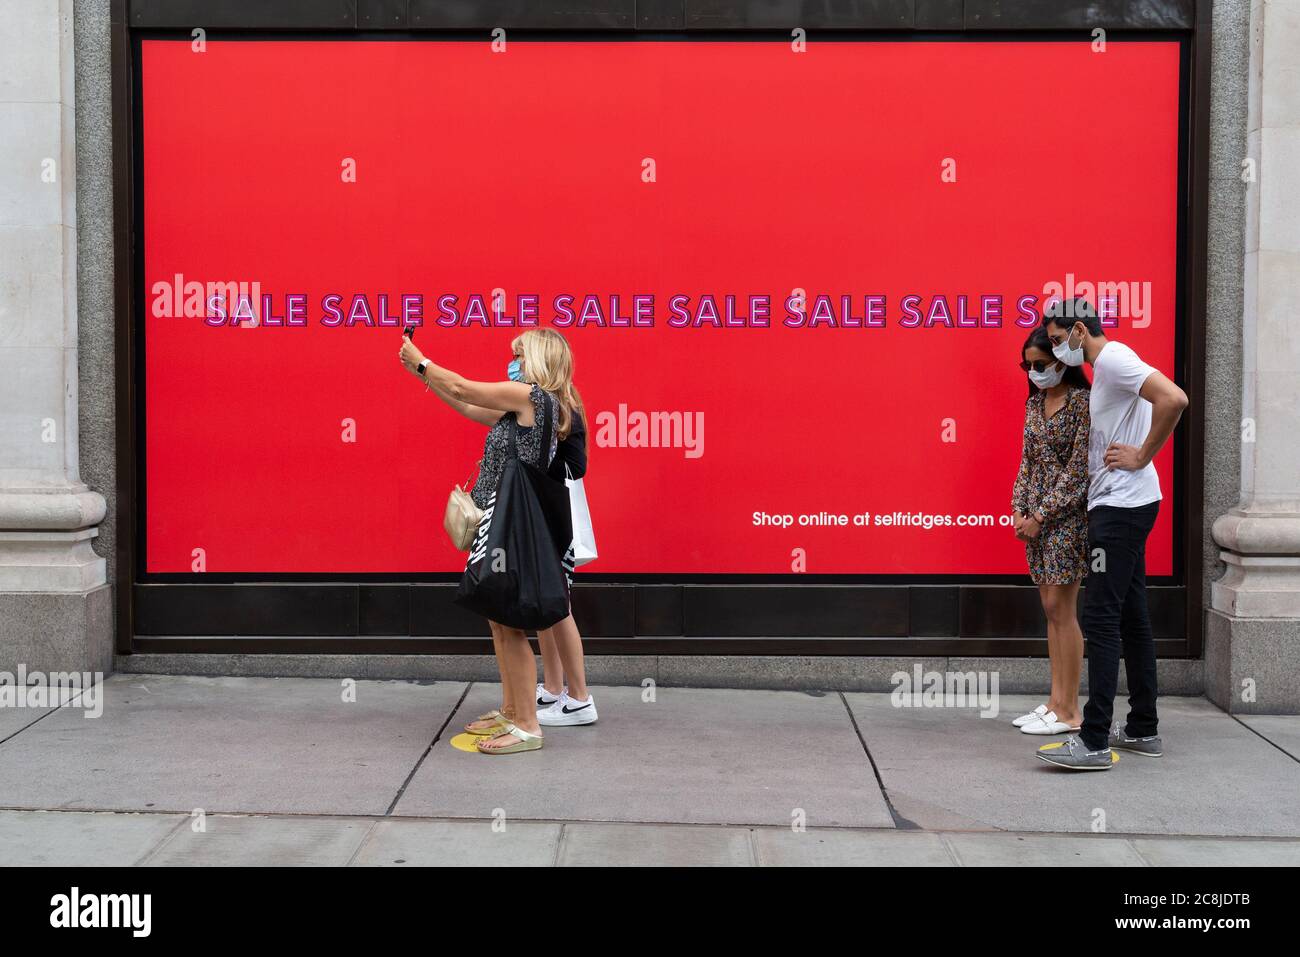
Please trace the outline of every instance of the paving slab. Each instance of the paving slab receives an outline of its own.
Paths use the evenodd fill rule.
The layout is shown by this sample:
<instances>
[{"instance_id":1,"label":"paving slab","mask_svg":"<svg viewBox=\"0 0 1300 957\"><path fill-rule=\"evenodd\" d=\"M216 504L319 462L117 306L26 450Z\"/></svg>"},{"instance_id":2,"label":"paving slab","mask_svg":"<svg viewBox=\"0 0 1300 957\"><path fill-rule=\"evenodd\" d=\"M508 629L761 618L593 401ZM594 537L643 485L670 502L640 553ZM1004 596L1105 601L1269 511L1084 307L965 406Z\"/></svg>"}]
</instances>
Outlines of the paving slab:
<instances>
[{"instance_id":1,"label":"paving slab","mask_svg":"<svg viewBox=\"0 0 1300 957\"><path fill-rule=\"evenodd\" d=\"M446 739L479 714L500 705L499 685L475 685L445 734L408 785L394 814L443 818L489 818L499 809L510 819L789 825L800 815L805 826L892 827L893 822L858 737L839 695L812 696L806 693L658 688L655 702L643 702L641 688L601 687L593 689L601 719L592 726L545 729L547 745L540 751L499 757L458 751Z\"/></svg>"},{"instance_id":2,"label":"paving slab","mask_svg":"<svg viewBox=\"0 0 1300 957\"><path fill-rule=\"evenodd\" d=\"M397 681L357 681L355 702L346 703L338 680L116 675L106 679L103 715L86 720L78 709L63 708L0 744L0 807L75 809L266 812L383 815L465 689L462 684Z\"/></svg>"},{"instance_id":3,"label":"paving slab","mask_svg":"<svg viewBox=\"0 0 1300 957\"><path fill-rule=\"evenodd\" d=\"M28 726L59 709L58 703L45 706L34 705L35 701L43 700L38 696L43 692L47 699L56 699L64 692L59 686L27 687L18 684L20 678L31 684L33 676L25 673L2 672L0 676L4 679L0 686L0 743ZM87 688L69 689L71 699L67 706L83 713L96 711L96 704L103 701L101 688L95 687L93 697L88 699L85 706L80 704L82 696ZM49 681L49 675L44 675L45 680Z\"/></svg>"},{"instance_id":4,"label":"paving slab","mask_svg":"<svg viewBox=\"0 0 1300 957\"><path fill-rule=\"evenodd\" d=\"M45 716L58 709L54 707L40 707L36 708L22 707L13 707L9 708L0 708L0 742L16 734Z\"/></svg>"},{"instance_id":5,"label":"paving slab","mask_svg":"<svg viewBox=\"0 0 1300 957\"><path fill-rule=\"evenodd\" d=\"M21 811L0 811L0 866L65 866L124 867L138 864L187 818L179 815L97 812Z\"/></svg>"},{"instance_id":6,"label":"paving slab","mask_svg":"<svg viewBox=\"0 0 1300 957\"><path fill-rule=\"evenodd\" d=\"M1122 866L1139 867L1146 866L1146 862L1127 839L1100 835L1086 837L1065 835L1008 835L992 833L948 833L943 836L961 866L1028 867Z\"/></svg>"},{"instance_id":7,"label":"paving slab","mask_svg":"<svg viewBox=\"0 0 1300 957\"><path fill-rule=\"evenodd\" d=\"M142 863L146 866L343 866L351 860L374 823L367 819L206 815L203 820L203 831L196 831L191 822L177 829Z\"/></svg>"},{"instance_id":8,"label":"paving slab","mask_svg":"<svg viewBox=\"0 0 1300 957\"><path fill-rule=\"evenodd\" d=\"M1120 752L1120 760L1109 772L1073 773L1048 766L1034 757L1036 747L1052 739L1020 734L1009 721L1040 703L1036 696L1002 696L997 718L981 718L975 708L894 707L890 694L849 694L848 698L891 800L901 816L925 828L951 827L956 819L968 827L1020 831L1092 832L1099 827L1107 833L1271 836L1300 836L1300 765L1203 698L1164 698L1160 703L1164 758L1148 758ZM1116 710L1123 716L1128 705L1121 701Z\"/></svg>"},{"instance_id":9,"label":"paving slab","mask_svg":"<svg viewBox=\"0 0 1300 957\"><path fill-rule=\"evenodd\" d=\"M494 828L492 821L434 821L391 819L377 822L351 864L358 866L554 866L558 851L562 825L554 823L506 821L504 828Z\"/></svg>"},{"instance_id":10,"label":"paving slab","mask_svg":"<svg viewBox=\"0 0 1300 957\"><path fill-rule=\"evenodd\" d=\"M930 832L891 830L854 831L839 829L811 829L802 832L774 829L755 830L756 862L763 866L873 866L955 866L956 862L939 834Z\"/></svg>"},{"instance_id":11,"label":"paving slab","mask_svg":"<svg viewBox=\"0 0 1300 957\"><path fill-rule=\"evenodd\" d=\"M192 817L166 813L0 811L0 864L56 866L551 866L555 865L882 866L995 866L1008 868L1078 866L1294 867L1300 864L1300 839L1052 834L1020 834L1009 832L931 832L885 829L816 828L803 831L775 827L506 821L504 828L485 821L281 815L206 815L204 831L195 831Z\"/></svg>"},{"instance_id":12,"label":"paving slab","mask_svg":"<svg viewBox=\"0 0 1300 957\"><path fill-rule=\"evenodd\" d=\"M592 824L566 824L564 831L559 861L560 866L750 866L754 863L751 832L746 828L666 825Z\"/></svg>"},{"instance_id":13,"label":"paving slab","mask_svg":"<svg viewBox=\"0 0 1300 957\"><path fill-rule=\"evenodd\" d=\"M1154 866L1221 867L1300 867L1300 841L1270 840L1224 840L1181 838L1134 838L1132 843L1145 860Z\"/></svg>"},{"instance_id":14,"label":"paving slab","mask_svg":"<svg viewBox=\"0 0 1300 957\"><path fill-rule=\"evenodd\" d=\"M1236 717L1252 730L1256 732L1293 758L1300 762L1300 715L1237 715Z\"/></svg>"}]
</instances>

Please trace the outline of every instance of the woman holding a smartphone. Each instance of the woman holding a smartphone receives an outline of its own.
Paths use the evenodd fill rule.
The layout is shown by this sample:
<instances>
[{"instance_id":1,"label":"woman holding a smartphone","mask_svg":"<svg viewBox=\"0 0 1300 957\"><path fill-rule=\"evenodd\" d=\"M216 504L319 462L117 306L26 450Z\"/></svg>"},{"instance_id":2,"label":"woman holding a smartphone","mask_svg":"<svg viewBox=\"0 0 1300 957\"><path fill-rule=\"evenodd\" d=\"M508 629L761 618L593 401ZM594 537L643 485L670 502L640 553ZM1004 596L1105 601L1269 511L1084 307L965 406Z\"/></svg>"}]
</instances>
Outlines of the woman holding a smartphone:
<instances>
[{"instance_id":1,"label":"woman holding a smartphone","mask_svg":"<svg viewBox=\"0 0 1300 957\"><path fill-rule=\"evenodd\" d=\"M517 454L519 459L545 471L551 466L558 443L569 436L580 404L572 382L573 358L566 339L553 329L529 329L513 340L506 381L473 381L426 358L409 337L404 335L399 357L403 365L427 383L443 401L464 416L488 428L479 475L470 495L477 507L487 508L508 461ZM508 754L541 749L543 739L537 715L535 660L523 630L489 620L503 688L503 705L471 725L469 730L484 735L477 748L487 754ZM540 447L547 423L551 425L549 448ZM518 425L517 447L511 438L511 420Z\"/></svg>"}]
</instances>

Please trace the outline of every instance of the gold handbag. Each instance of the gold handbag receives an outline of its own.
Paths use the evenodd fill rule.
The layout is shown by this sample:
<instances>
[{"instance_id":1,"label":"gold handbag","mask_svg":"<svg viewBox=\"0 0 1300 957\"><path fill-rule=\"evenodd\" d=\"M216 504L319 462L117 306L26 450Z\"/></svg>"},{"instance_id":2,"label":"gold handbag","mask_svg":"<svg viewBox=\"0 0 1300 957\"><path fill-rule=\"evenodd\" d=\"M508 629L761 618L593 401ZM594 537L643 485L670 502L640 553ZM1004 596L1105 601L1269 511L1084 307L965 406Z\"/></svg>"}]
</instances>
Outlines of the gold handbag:
<instances>
[{"instance_id":1,"label":"gold handbag","mask_svg":"<svg viewBox=\"0 0 1300 957\"><path fill-rule=\"evenodd\" d=\"M468 551L472 545L478 526L485 512L476 506L471 497L461 486L457 484L449 494L444 519L444 528L456 549L460 551Z\"/></svg>"}]
</instances>

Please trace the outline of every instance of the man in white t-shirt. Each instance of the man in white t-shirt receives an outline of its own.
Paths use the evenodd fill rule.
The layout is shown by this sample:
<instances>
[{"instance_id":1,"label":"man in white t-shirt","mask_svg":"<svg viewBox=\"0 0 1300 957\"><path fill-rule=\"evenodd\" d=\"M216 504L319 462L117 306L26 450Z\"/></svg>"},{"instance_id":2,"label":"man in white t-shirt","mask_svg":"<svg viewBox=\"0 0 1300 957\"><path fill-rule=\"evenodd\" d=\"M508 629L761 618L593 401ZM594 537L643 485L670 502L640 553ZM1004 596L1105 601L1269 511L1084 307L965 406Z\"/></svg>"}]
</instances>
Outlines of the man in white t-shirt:
<instances>
[{"instance_id":1,"label":"man in white t-shirt","mask_svg":"<svg viewBox=\"0 0 1300 957\"><path fill-rule=\"evenodd\" d=\"M1108 770L1113 763L1112 748L1156 758L1163 753L1158 731L1155 645L1148 612L1145 578L1145 544L1155 520L1162 494L1153 459L1172 434L1189 400L1183 390L1121 343L1108 340L1092 306L1080 298L1055 303L1045 310L1043 322L1058 360L1067 365L1091 364L1088 524L1090 571L1085 582L1082 626L1087 645L1090 693L1079 734L1039 749L1038 758L1069 770ZM1128 679L1130 709L1126 723L1111 725L1121 649Z\"/></svg>"}]
</instances>

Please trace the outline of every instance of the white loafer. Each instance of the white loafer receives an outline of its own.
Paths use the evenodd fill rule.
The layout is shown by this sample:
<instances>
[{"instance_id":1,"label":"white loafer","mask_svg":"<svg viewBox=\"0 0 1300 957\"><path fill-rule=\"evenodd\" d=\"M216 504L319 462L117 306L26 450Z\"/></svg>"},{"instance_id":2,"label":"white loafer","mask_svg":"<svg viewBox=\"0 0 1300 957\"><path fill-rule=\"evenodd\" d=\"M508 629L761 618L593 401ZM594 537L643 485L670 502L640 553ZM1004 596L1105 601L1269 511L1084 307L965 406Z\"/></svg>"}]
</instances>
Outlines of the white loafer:
<instances>
[{"instance_id":1,"label":"white loafer","mask_svg":"<svg viewBox=\"0 0 1300 957\"><path fill-rule=\"evenodd\" d=\"M1039 705L1034 711L1013 720L1013 726L1020 728L1034 721L1047 713L1048 710L1046 705Z\"/></svg>"},{"instance_id":2,"label":"white loafer","mask_svg":"<svg viewBox=\"0 0 1300 957\"><path fill-rule=\"evenodd\" d=\"M1055 712L1048 712L1037 717L1034 721L1020 728L1022 733L1037 735L1053 735L1071 732L1078 732L1080 729L1058 721Z\"/></svg>"}]
</instances>

